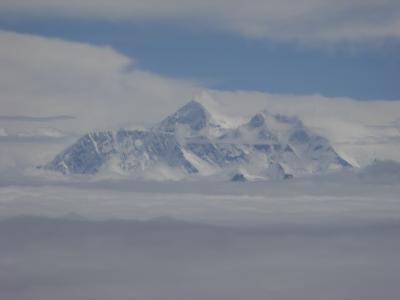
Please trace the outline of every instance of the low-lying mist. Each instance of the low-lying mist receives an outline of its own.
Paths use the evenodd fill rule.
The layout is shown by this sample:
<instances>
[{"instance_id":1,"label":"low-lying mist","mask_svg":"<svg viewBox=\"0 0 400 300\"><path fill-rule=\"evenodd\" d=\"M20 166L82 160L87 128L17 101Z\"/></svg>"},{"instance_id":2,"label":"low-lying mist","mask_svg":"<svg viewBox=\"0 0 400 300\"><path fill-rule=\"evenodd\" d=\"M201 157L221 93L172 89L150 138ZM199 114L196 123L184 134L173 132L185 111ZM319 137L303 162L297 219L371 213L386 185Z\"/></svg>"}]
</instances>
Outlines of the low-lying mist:
<instances>
[{"instance_id":1,"label":"low-lying mist","mask_svg":"<svg viewBox=\"0 0 400 300\"><path fill-rule=\"evenodd\" d=\"M397 300L400 293L398 282L400 267L398 256L400 252L400 222L373 223L367 222L354 224L350 222L331 225L324 224L320 227L277 224L268 226L245 228L196 224L171 220L135 221L94 221L32 217L17 217L0 222L0 298L11 300L68 300L72 299L105 300L150 300L157 299L170 300L189 299L193 300L216 299L224 300L295 299L313 300L330 299Z\"/></svg>"},{"instance_id":2,"label":"low-lying mist","mask_svg":"<svg viewBox=\"0 0 400 300\"><path fill-rule=\"evenodd\" d=\"M67 300L74 299L97 300L202 300L206 299L231 300L258 300L262 299L285 300L356 300L399 300L400 252L400 186L398 182L398 165L384 163L362 172L358 176L343 173L325 177L296 179L290 181L233 183L220 182L134 182L127 180L49 180L0 174L0 299L15 300Z\"/></svg>"}]
</instances>

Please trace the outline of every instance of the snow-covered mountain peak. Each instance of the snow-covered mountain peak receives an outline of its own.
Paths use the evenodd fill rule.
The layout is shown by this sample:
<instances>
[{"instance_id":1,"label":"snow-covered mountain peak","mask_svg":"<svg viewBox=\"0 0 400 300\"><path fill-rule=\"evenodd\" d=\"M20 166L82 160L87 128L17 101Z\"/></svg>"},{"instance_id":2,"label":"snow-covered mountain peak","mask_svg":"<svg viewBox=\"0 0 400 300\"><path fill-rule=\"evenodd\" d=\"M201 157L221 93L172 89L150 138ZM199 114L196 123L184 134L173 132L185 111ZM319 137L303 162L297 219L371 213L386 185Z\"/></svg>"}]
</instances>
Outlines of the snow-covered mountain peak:
<instances>
[{"instance_id":1,"label":"snow-covered mountain peak","mask_svg":"<svg viewBox=\"0 0 400 300\"><path fill-rule=\"evenodd\" d=\"M262 113L257 113L257 114L253 116L250 120L248 124L250 128L259 128L265 125L265 115Z\"/></svg>"},{"instance_id":2,"label":"snow-covered mountain peak","mask_svg":"<svg viewBox=\"0 0 400 300\"><path fill-rule=\"evenodd\" d=\"M274 137L278 138L283 141L287 142L291 133L300 129L305 128L301 120L294 116L288 116L280 114L273 114L266 110L264 110L251 117L250 119L243 127L248 131L254 132L258 132L258 135L261 140L270 139Z\"/></svg>"},{"instance_id":3,"label":"snow-covered mountain peak","mask_svg":"<svg viewBox=\"0 0 400 300\"><path fill-rule=\"evenodd\" d=\"M180 108L174 113L168 116L162 121L159 124L156 128L160 131L171 133L174 133L176 130L178 125L184 125L189 127L193 131L199 131L205 128L209 122L210 116L209 112L205 109L203 105L196 101L192 100Z\"/></svg>"},{"instance_id":4,"label":"snow-covered mountain peak","mask_svg":"<svg viewBox=\"0 0 400 300\"><path fill-rule=\"evenodd\" d=\"M65 174L94 174L109 170L113 170L121 174L128 174L140 177L152 178L154 174L167 178L187 178L187 176L205 176L221 174L230 178L238 170L247 179L286 179L296 176L319 173L352 166L336 152L327 139L309 129L297 118L263 111L243 122L224 123L221 119L221 115L211 104L211 109L196 100L192 100L164 119L149 130L137 130L99 131L86 134L73 145L61 153L44 168L59 171Z\"/></svg>"},{"instance_id":5,"label":"snow-covered mountain peak","mask_svg":"<svg viewBox=\"0 0 400 300\"><path fill-rule=\"evenodd\" d=\"M183 131L187 137L192 136L217 136L225 126L223 122L222 122L216 117L201 103L195 100L192 100L180 108L174 113L168 116L152 129L155 131L159 131L174 134L181 134Z\"/></svg>"}]
</instances>

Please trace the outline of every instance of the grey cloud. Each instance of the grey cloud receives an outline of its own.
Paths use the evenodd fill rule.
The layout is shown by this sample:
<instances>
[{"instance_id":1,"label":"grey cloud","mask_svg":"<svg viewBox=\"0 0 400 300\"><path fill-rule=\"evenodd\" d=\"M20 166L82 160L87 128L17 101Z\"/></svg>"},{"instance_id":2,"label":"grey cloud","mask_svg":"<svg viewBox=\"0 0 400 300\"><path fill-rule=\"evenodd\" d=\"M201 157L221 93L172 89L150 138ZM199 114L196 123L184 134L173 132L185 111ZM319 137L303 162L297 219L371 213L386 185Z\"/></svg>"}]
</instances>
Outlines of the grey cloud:
<instances>
[{"instance_id":1,"label":"grey cloud","mask_svg":"<svg viewBox=\"0 0 400 300\"><path fill-rule=\"evenodd\" d=\"M366 137L362 139L356 139L352 141L347 142L337 143L337 145L355 145L359 146L378 145L395 145L400 144L400 136L387 136L379 137L374 136L370 137Z\"/></svg>"},{"instance_id":2,"label":"grey cloud","mask_svg":"<svg viewBox=\"0 0 400 300\"><path fill-rule=\"evenodd\" d=\"M394 183L400 183L400 163L395 161L382 161L378 160L361 170L358 175L362 180L373 183L379 182Z\"/></svg>"},{"instance_id":3,"label":"grey cloud","mask_svg":"<svg viewBox=\"0 0 400 300\"><path fill-rule=\"evenodd\" d=\"M65 145L66 142L71 142L78 137L64 136L56 137L48 136L0 136L0 144L20 144L18 145L25 144L44 144L61 143Z\"/></svg>"},{"instance_id":4,"label":"grey cloud","mask_svg":"<svg viewBox=\"0 0 400 300\"><path fill-rule=\"evenodd\" d=\"M16 116L12 116L0 115L0 121L7 121L28 122L48 122L57 121L72 120L77 119L73 116L68 115L50 116L44 117L26 116L22 115Z\"/></svg>"},{"instance_id":5,"label":"grey cloud","mask_svg":"<svg viewBox=\"0 0 400 300\"><path fill-rule=\"evenodd\" d=\"M396 119L396 120L390 122L386 124L374 125L369 125L369 127L374 128L381 128L388 129L386 128L392 129L392 128L400 130L400 119ZM400 134L400 131L399 132Z\"/></svg>"},{"instance_id":6,"label":"grey cloud","mask_svg":"<svg viewBox=\"0 0 400 300\"><path fill-rule=\"evenodd\" d=\"M250 37L265 37L286 40L319 41L368 40L373 41L380 38L400 38L400 3L395 0L353 0L349 1L339 0L300 0L296 1L284 0L267 0L263 1L251 0L245 2L237 0L207 0L203 1L191 0L168 0L133 1L117 0L112 2L106 1L60 1L42 0L18 1L7 0L0 3L0 12L4 15L37 17L42 18L53 16L88 18L108 20L129 20L140 21L144 20L181 22L185 24L190 21L191 25L226 31L233 31Z\"/></svg>"},{"instance_id":7,"label":"grey cloud","mask_svg":"<svg viewBox=\"0 0 400 300\"><path fill-rule=\"evenodd\" d=\"M397 300L400 290L398 283L400 243L399 239L400 181L389 184L385 179L380 184L377 178L388 170L400 171L399 163L381 162L377 168L365 171L378 176L373 180L366 180L354 173L340 174L311 179L295 179L289 182L251 182L240 184L217 182L135 182L124 180L57 177L53 174L22 174L15 171L0 173L0 294L10 300L90 299L103 300L113 299L118 300L188 299L255 300L270 298L281 300L359 299L374 300L384 294L387 300Z\"/></svg>"},{"instance_id":8,"label":"grey cloud","mask_svg":"<svg viewBox=\"0 0 400 300\"><path fill-rule=\"evenodd\" d=\"M266 224L282 221L293 224L334 220L335 216L340 215L343 221L364 218L375 220L397 219L400 211L400 203L398 199L400 185L399 170L373 172L361 170L360 173L348 172L319 177L295 179L291 181L264 181L239 184L218 181L214 182L205 181L197 182L141 182L115 178L67 177L58 174L37 172L24 173L11 168L2 172L0 178L0 219L25 214L58 217L70 212L77 213L86 218L97 220L108 218L127 219L148 219L164 216L182 220L204 222L215 224Z\"/></svg>"},{"instance_id":9,"label":"grey cloud","mask_svg":"<svg viewBox=\"0 0 400 300\"><path fill-rule=\"evenodd\" d=\"M397 237L400 227L398 222L375 223L371 222L341 222L337 219L335 225L323 224L319 227L276 225L266 228L223 227L175 221L109 221L97 222L78 220L21 217L0 222L0 239L7 242L0 244L0 295L10 300L90 299L103 300L154 299L177 300L191 299L195 300L212 299L231 300L272 298L278 300L296 299L303 300L338 299L355 299L374 300L384 295L386 300L397 300L400 290L397 281L400 265L398 258L400 243Z\"/></svg>"}]
</instances>

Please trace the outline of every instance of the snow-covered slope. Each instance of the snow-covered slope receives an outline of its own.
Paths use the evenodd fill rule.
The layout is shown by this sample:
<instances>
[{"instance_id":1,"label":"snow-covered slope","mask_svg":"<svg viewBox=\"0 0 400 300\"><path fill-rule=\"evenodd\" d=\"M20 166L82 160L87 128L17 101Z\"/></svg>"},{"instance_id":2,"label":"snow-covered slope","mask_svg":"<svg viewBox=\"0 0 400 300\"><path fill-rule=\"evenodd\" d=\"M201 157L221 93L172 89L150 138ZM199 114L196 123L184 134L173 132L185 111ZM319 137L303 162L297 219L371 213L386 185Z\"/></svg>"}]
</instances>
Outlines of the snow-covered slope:
<instances>
[{"instance_id":1,"label":"snow-covered slope","mask_svg":"<svg viewBox=\"0 0 400 300\"><path fill-rule=\"evenodd\" d=\"M188 173L196 173L197 169L184 157L181 147L173 134L165 133L164 132L120 130L116 132L108 131L103 131L90 133L83 136L73 145L60 154L51 162L45 168L60 171L65 174L94 174L107 168L120 173L139 173L162 164L173 169L180 169Z\"/></svg>"},{"instance_id":2,"label":"snow-covered slope","mask_svg":"<svg viewBox=\"0 0 400 300\"><path fill-rule=\"evenodd\" d=\"M281 178L326 172L330 170L334 170L351 167L349 163L339 156L330 144L328 140L316 134L304 126L302 122L297 118L280 115L274 115L266 111L264 111L255 115L245 124L235 129L229 131L219 138L219 141L236 145L241 145L246 147L247 157L248 163L241 167L251 174L256 174L262 177L275 178Z\"/></svg>"},{"instance_id":3,"label":"snow-covered slope","mask_svg":"<svg viewBox=\"0 0 400 300\"><path fill-rule=\"evenodd\" d=\"M281 179L296 176L324 173L328 171L351 167L349 163L338 155L327 139L316 134L304 126L300 120L294 117L272 114L266 111L258 113L247 122L235 128L230 128L218 119L198 101L191 101L183 107L148 130L135 130L101 131L86 134L45 166L46 169L59 171L65 174L93 174L110 171L145 178L173 178L215 176L227 179L238 175L247 179Z\"/></svg>"},{"instance_id":4,"label":"snow-covered slope","mask_svg":"<svg viewBox=\"0 0 400 300\"><path fill-rule=\"evenodd\" d=\"M175 135L184 137L204 135L206 136L213 137L220 135L226 127L226 125L216 118L200 103L198 101L192 100L171 115L167 117L155 126L153 127L153 131L158 131L175 134Z\"/></svg>"}]
</instances>

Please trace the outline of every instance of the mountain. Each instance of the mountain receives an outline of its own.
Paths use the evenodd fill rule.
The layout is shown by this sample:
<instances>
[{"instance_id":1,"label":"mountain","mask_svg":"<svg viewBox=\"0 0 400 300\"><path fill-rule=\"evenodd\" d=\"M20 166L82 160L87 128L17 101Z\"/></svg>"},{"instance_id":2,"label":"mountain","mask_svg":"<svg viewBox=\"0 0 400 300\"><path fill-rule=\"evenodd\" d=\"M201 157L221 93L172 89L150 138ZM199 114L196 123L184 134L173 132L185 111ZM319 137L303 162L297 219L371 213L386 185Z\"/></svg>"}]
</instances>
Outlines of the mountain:
<instances>
[{"instance_id":1,"label":"mountain","mask_svg":"<svg viewBox=\"0 0 400 300\"><path fill-rule=\"evenodd\" d=\"M144 171L149 168L163 165L179 169L188 173L197 173L198 171L185 157L180 145L173 134L161 132L134 130L124 130L122 129L115 132L111 131L103 131L90 133L83 136L74 144L57 156L53 161L46 165L46 169L59 171L65 174L95 174L107 167L112 169L115 165L120 172L125 173L134 172L139 173Z\"/></svg>"},{"instance_id":2,"label":"mountain","mask_svg":"<svg viewBox=\"0 0 400 300\"><path fill-rule=\"evenodd\" d=\"M199 102L192 100L177 111L163 120L156 126L154 128L159 131L171 133L175 132L179 126L186 126L194 132L198 132L208 127L219 126L212 122L212 116Z\"/></svg>"},{"instance_id":3,"label":"mountain","mask_svg":"<svg viewBox=\"0 0 400 300\"><path fill-rule=\"evenodd\" d=\"M43 168L58 171L64 174L95 174L105 172L114 172L140 178L177 179L191 177L213 176L227 179L231 178L244 180L259 179L285 179L299 176L323 173L352 166L336 152L327 139L306 128L298 118L272 114L267 111L262 111L240 126L232 128L217 118L202 104L196 101L191 101L174 113L147 130L137 130L99 131L86 134L74 144L63 151Z\"/></svg>"},{"instance_id":4,"label":"mountain","mask_svg":"<svg viewBox=\"0 0 400 300\"><path fill-rule=\"evenodd\" d=\"M310 174L324 173L328 171L352 167L349 163L339 156L327 139L320 136L304 126L298 118L272 114L267 111L263 111L252 117L248 122L237 128L229 130L219 138L219 143L225 143L233 145L240 145L245 152L248 163L241 167L248 173L257 176L277 179Z\"/></svg>"}]
</instances>

